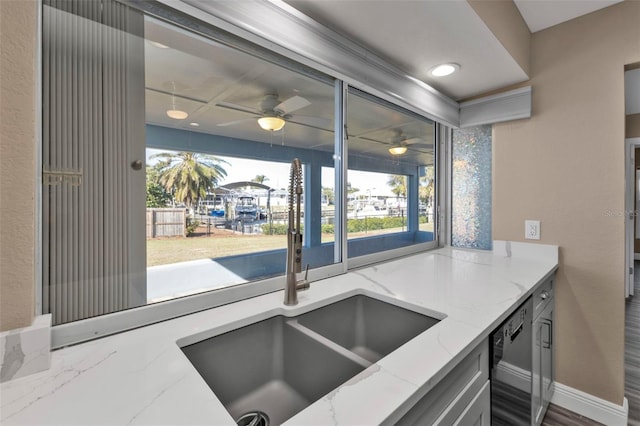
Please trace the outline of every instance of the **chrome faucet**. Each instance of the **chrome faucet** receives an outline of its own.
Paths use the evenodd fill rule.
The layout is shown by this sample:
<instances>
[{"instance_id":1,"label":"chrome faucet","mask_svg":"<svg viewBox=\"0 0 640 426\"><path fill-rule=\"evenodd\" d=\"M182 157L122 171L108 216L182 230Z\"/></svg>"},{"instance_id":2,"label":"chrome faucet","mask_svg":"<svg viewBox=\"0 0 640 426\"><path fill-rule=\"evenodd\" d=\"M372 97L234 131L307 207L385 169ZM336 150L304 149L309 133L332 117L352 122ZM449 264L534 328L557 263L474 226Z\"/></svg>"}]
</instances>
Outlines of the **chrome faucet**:
<instances>
[{"instance_id":1,"label":"chrome faucet","mask_svg":"<svg viewBox=\"0 0 640 426\"><path fill-rule=\"evenodd\" d=\"M300 160L296 158L292 162L290 170L290 179L288 191L288 218L287 241L286 276L286 281L284 303L286 305L295 305L298 303L297 294L297 290L304 290L308 289L310 285L307 279L309 265L307 265L304 278L298 281L297 274L301 272L302 258L302 237L300 224L301 218L300 204L303 191L302 186L302 168Z\"/></svg>"}]
</instances>

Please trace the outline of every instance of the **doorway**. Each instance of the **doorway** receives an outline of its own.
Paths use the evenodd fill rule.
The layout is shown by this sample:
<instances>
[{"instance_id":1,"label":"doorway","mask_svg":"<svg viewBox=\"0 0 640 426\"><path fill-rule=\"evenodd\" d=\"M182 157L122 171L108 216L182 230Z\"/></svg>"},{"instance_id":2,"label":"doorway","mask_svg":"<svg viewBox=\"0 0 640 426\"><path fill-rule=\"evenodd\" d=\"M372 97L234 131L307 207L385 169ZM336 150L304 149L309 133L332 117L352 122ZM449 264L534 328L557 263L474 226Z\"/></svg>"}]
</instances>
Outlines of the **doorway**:
<instances>
[{"instance_id":1,"label":"doorway","mask_svg":"<svg viewBox=\"0 0 640 426\"><path fill-rule=\"evenodd\" d=\"M640 215L637 214L640 206L640 138L628 138L625 142L625 209L624 213L625 219L625 267L627 271L625 281L625 297L633 296L634 290L635 261L640 259Z\"/></svg>"}]
</instances>

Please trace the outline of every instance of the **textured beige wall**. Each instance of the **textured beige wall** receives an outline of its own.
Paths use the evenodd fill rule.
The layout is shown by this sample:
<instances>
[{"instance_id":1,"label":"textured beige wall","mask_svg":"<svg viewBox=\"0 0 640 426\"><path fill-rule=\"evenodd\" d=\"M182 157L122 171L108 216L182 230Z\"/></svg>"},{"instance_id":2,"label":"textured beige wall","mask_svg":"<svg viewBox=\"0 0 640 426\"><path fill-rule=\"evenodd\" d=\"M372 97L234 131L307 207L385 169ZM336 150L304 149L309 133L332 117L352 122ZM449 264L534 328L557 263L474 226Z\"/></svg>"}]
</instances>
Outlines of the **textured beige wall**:
<instances>
[{"instance_id":1,"label":"textured beige wall","mask_svg":"<svg viewBox=\"0 0 640 426\"><path fill-rule=\"evenodd\" d=\"M467 0L470 5L514 59L526 74L530 76L530 42L531 34L526 23L512 0Z\"/></svg>"},{"instance_id":2,"label":"textured beige wall","mask_svg":"<svg viewBox=\"0 0 640 426\"><path fill-rule=\"evenodd\" d=\"M533 91L532 119L494 125L494 185L493 226L495 239L524 241L524 219L541 219L541 243L558 244L561 248L556 297L556 378L561 383L620 405L623 401L624 379L624 223L621 213L624 208L624 149L625 127L624 96L624 65L640 60L640 1L626 1L580 18L533 34L531 48L531 71Z\"/></svg>"},{"instance_id":3,"label":"textured beige wall","mask_svg":"<svg viewBox=\"0 0 640 426\"><path fill-rule=\"evenodd\" d=\"M0 331L31 325L34 314L34 300L35 182L35 102L37 3L31 0L0 0Z\"/></svg>"}]
</instances>

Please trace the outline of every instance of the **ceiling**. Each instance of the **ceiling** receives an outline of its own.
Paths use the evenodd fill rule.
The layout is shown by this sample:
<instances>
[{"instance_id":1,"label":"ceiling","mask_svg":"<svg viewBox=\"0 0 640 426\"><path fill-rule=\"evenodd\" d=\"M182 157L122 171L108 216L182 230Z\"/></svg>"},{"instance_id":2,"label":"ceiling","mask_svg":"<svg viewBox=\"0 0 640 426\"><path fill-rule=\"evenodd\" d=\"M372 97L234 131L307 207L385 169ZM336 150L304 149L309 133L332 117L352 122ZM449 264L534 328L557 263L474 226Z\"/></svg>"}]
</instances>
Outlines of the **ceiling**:
<instances>
[{"instance_id":1,"label":"ceiling","mask_svg":"<svg viewBox=\"0 0 640 426\"><path fill-rule=\"evenodd\" d=\"M532 33L545 29L558 24L612 5L624 0L590 0L586 1L548 0L513 0L516 5Z\"/></svg>"},{"instance_id":2,"label":"ceiling","mask_svg":"<svg viewBox=\"0 0 640 426\"><path fill-rule=\"evenodd\" d=\"M304 0L284 0L290 5L315 20L369 49L398 66L410 75L421 80L454 99L459 100L524 81L529 78L471 7L467 1L415 0ZM514 0L532 33L610 5L622 0ZM446 62L452 62L462 65L459 71L447 77L436 78L428 74L432 67Z\"/></svg>"},{"instance_id":3,"label":"ceiling","mask_svg":"<svg viewBox=\"0 0 640 426\"><path fill-rule=\"evenodd\" d=\"M333 87L330 81L323 82L251 56L152 18L145 19L145 52L147 121L153 124L260 142L328 152L333 152ZM466 1L411 0L288 0L289 5L392 63L413 77L423 81L452 98L458 100L527 80L528 77ZM409 153L393 160L411 164L433 164L433 123L351 94L347 122L350 152L376 158L391 158L387 149L395 143L408 144ZM531 30L536 31L609 5L617 1L579 0L566 1L514 0ZM272 133L259 128L256 119L275 110L287 120L284 130ZM428 74L431 68L446 61L460 64L460 70L452 75L437 79ZM181 109L189 114L188 119L178 120L167 117L167 109Z\"/></svg>"},{"instance_id":4,"label":"ceiling","mask_svg":"<svg viewBox=\"0 0 640 426\"><path fill-rule=\"evenodd\" d=\"M145 53L146 123L217 135L219 139L234 138L235 143L244 140L333 153L334 149L334 87L331 80L322 81L257 58L147 16L145 20ZM356 94L348 94L347 128L350 155L354 154L375 159L394 159L405 164L428 165L433 163L434 124L430 121ZM281 131L269 132L259 127L257 120L263 116L276 114L283 117L287 123ZM405 144L409 150L406 156L392 157L388 149L396 144ZM184 119L173 119L168 116L167 110L181 110L189 115Z\"/></svg>"}]
</instances>

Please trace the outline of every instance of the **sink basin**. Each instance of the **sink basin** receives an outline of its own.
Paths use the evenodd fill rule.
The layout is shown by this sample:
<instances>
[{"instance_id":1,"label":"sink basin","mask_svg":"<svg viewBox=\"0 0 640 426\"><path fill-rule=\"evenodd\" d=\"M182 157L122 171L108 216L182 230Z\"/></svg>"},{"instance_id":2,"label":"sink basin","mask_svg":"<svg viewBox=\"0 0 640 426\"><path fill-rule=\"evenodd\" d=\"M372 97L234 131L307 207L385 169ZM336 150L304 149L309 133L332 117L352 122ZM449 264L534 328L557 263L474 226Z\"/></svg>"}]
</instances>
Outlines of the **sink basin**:
<instances>
[{"instance_id":1,"label":"sink basin","mask_svg":"<svg viewBox=\"0 0 640 426\"><path fill-rule=\"evenodd\" d=\"M193 365L238 424L262 424L253 417L254 413L267 416L269 425L277 425L285 421L418 334L437 323L437 319L365 296L355 296L295 317L277 316L236 329L181 348Z\"/></svg>"},{"instance_id":2,"label":"sink basin","mask_svg":"<svg viewBox=\"0 0 640 426\"><path fill-rule=\"evenodd\" d=\"M245 413L258 410L267 414L272 425L281 423L364 369L367 365L361 365L299 331L287 322L287 317L278 316L181 348L235 420L239 419Z\"/></svg>"},{"instance_id":3,"label":"sink basin","mask_svg":"<svg viewBox=\"0 0 640 426\"><path fill-rule=\"evenodd\" d=\"M300 324L316 332L373 363L387 355L414 337L436 324L440 320L369 297L361 295L357 295L301 315L297 319Z\"/></svg>"}]
</instances>

